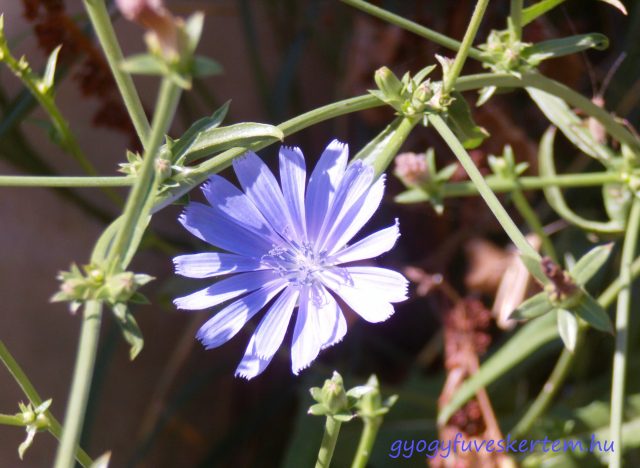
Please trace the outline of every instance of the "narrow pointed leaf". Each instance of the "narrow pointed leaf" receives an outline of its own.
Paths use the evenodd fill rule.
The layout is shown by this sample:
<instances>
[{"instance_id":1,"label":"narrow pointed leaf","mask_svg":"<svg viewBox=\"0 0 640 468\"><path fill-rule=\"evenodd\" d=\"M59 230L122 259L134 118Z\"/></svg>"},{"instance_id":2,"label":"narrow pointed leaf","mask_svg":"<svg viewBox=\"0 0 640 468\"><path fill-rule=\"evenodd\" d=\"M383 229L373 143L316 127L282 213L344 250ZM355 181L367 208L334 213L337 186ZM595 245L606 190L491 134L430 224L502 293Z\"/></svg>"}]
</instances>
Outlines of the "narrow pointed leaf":
<instances>
[{"instance_id":1,"label":"narrow pointed leaf","mask_svg":"<svg viewBox=\"0 0 640 468\"><path fill-rule=\"evenodd\" d=\"M481 389L486 387L523 361L540 348L558 337L555 314L551 313L543 316L526 324L518 331L488 359L482 364L478 371L462 384L454 394L449 402L440 412L438 416L439 425L446 423L451 416Z\"/></svg>"},{"instance_id":2,"label":"narrow pointed leaf","mask_svg":"<svg viewBox=\"0 0 640 468\"><path fill-rule=\"evenodd\" d=\"M230 101L227 101L210 116L200 119L191 125L187 130L178 140L174 142L172 149L171 147L172 159L174 161L180 158L184 153L188 151L196 140L201 134L216 128L222 123L228 112ZM161 154L168 151L167 145L164 145L160 150Z\"/></svg>"},{"instance_id":3,"label":"narrow pointed leaf","mask_svg":"<svg viewBox=\"0 0 640 468\"><path fill-rule=\"evenodd\" d=\"M551 311L554 307L550 302L546 293L544 291L529 298L510 314L509 319L526 320L535 318Z\"/></svg>"},{"instance_id":4,"label":"narrow pointed leaf","mask_svg":"<svg viewBox=\"0 0 640 468\"><path fill-rule=\"evenodd\" d=\"M565 346L570 352L574 352L577 341L578 331L578 321L574 314L567 310L563 309L558 309L557 314L557 325L559 334Z\"/></svg>"},{"instance_id":5,"label":"narrow pointed leaf","mask_svg":"<svg viewBox=\"0 0 640 468\"><path fill-rule=\"evenodd\" d=\"M590 49L602 50L607 48L609 44L608 38L602 34L598 33L591 33L550 40L537 43L529 47L525 51L525 57L530 63L537 64L544 60L572 54Z\"/></svg>"},{"instance_id":6,"label":"narrow pointed leaf","mask_svg":"<svg viewBox=\"0 0 640 468\"><path fill-rule=\"evenodd\" d=\"M144 342L141 331L134 317L126 305L121 303L115 305L113 308L114 313L124 338L130 346L130 360L134 360L143 348Z\"/></svg>"},{"instance_id":7,"label":"narrow pointed leaf","mask_svg":"<svg viewBox=\"0 0 640 468\"><path fill-rule=\"evenodd\" d=\"M617 0L599 0L610 5L616 8L622 13L625 15L628 15L626 8L622 2L623 1Z\"/></svg>"},{"instance_id":8,"label":"narrow pointed leaf","mask_svg":"<svg viewBox=\"0 0 640 468\"><path fill-rule=\"evenodd\" d=\"M160 59L148 53L143 54L136 54L126 58L124 60L120 65L121 69L131 74L152 75L164 75L167 71L167 67Z\"/></svg>"},{"instance_id":9,"label":"narrow pointed leaf","mask_svg":"<svg viewBox=\"0 0 640 468\"><path fill-rule=\"evenodd\" d=\"M606 262L610 255L613 247L613 243L609 243L604 245L598 246L592 249L579 259L575 265L569 271L573 279L579 284L584 286L602 267Z\"/></svg>"},{"instance_id":10,"label":"narrow pointed leaf","mask_svg":"<svg viewBox=\"0 0 640 468\"><path fill-rule=\"evenodd\" d=\"M448 125L466 149L472 149L478 147L489 135L487 131L474 123L469 106L460 92L453 92L452 96L454 100L448 109L448 113L446 121Z\"/></svg>"},{"instance_id":11,"label":"narrow pointed leaf","mask_svg":"<svg viewBox=\"0 0 640 468\"><path fill-rule=\"evenodd\" d=\"M394 199L395 203L406 204L421 203L426 202L430 200L429 194L420 188L416 187L398 194Z\"/></svg>"},{"instance_id":12,"label":"narrow pointed leaf","mask_svg":"<svg viewBox=\"0 0 640 468\"><path fill-rule=\"evenodd\" d=\"M535 88L527 87L526 90L539 108L552 123L559 128L566 137L579 149L586 154L598 160L606 166L609 165L614 158L614 153L606 146L596 141L581 119L576 115L562 99Z\"/></svg>"},{"instance_id":13,"label":"narrow pointed leaf","mask_svg":"<svg viewBox=\"0 0 640 468\"><path fill-rule=\"evenodd\" d=\"M566 0L542 0L522 10L522 24L523 26L531 22L537 18L542 15L561 4Z\"/></svg>"},{"instance_id":14,"label":"narrow pointed leaf","mask_svg":"<svg viewBox=\"0 0 640 468\"><path fill-rule=\"evenodd\" d=\"M601 331L609 333L613 333L613 326L610 317L601 305L589 295L585 294L583 299L575 310L576 314L594 328Z\"/></svg>"},{"instance_id":15,"label":"narrow pointed leaf","mask_svg":"<svg viewBox=\"0 0 640 468\"><path fill-rule=\"evenodd\" d=\"M212 76L221 74L223 71L223 67L216 61L207 57L201 56L196 56L193 61L191 73L194 78Z\"/></svg>"},{"instance_id":16,"label":"narrow pointed leaf","mask_svg":"<svg viewBox=\"0 0 640 468\"><path fill-rule=\"evenodd\" d=\"M49 90L53 88L55 76L58 57L61 49L62 45L58 45L51 53L48 59L43 76L42 80L45 90Z\"/></svg>"},{"instance_id":17,"label":"narrow pointed leaf","mask_svg":"<svg viewBox=\"0 0 640 468\"><path fill-rule=\"evenodd\" d=\"M221 152L234 147L245 147L257 141L268 140L266 141L281 140L284 138L283 132L276 126L265 124L247 122L224 127L210 129L200 133L185 155L185 162L190 162L218 152Z\"/></svg>"}]
</instances>

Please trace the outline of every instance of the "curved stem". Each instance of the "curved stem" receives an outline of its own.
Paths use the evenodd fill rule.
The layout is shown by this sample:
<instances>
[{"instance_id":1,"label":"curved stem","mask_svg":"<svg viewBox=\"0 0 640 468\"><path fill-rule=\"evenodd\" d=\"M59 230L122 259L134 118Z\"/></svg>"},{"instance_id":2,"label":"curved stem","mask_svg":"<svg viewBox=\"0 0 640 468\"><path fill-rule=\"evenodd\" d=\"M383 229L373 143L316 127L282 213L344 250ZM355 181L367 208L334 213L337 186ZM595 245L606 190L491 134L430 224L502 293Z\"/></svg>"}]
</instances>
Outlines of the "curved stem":
<instances>
[{"instance_id":1,"label":"curved stem","mask_svg":"<svg viewBox=\"0 0 640 468\"><path fill-rule=\"evenodd\" d=\"M475 7L461 44L450 70L444 75L443 93L446 97L454 86L457 79L461 72L470 50L489 2L489 0L478 0Z\"/></svg>"},{"instance_id":2,"label":"curved stem","mask_svg":"<svg viewBox=\"0 0 640 468\"><path fill-rule=\"evenodd\" d=\"M62 434L55 461L55 468L72 468L83 426L92 375L97 351L101 320L102 304L98 301L92 300L87 302L84 308L84 313L73 381L69 396Z\"/></svg>"},{"instance_id":3,"label":"curved stem","mask_svg":"<svg viewBox=\"0 0 640 468\"><path fill-rule=\"evenodd\" d=\"M483 198L506 233L522 254L524 254L535 259L540 259L540 255L529 243L513 221L489 186L469 155L455 135L440 116L435 114L429 116L429 120L458 159Z\"/></svg>"},{"instance_id":4,"label":"curved stem","mask_svg":"<svg viewBox=\"0 0 640 468\"><path fill-rule=\"evenodd\" d=\"M622 427L624 415L626 372L626 366L628 350L628 326L631 302L632 264L635 253L640 227L640 199L636 197L633 202L626 229L621 258L621 262L619 279L622 288L618 294L615 325L616 329L616 335L612 382L610 432L612 440L616 444L616 449L611 455L609 466L615 468L622 466Z\"/></svg>"},{"instance_id":5,"label":"curved stem","mask_svg":"<svg viewBox=\"0 0 640 468\"><path fill-rule=\"evenodd\" d=\"M350 468L365 468L370 457L377 435L381 422L381 418L364 418L364 426L354 459Z\"/></svg>"},{"instance_id":6,"label":"curved stem","mask_svg":"<svg viewBox=\"0 0 640 468\"><path fill-rule=\"evenodd\" d=\"M330 416L326 416L326 420L324 433L320 449L319 449L317 461L315 467L318 468L329 468L342 423Z\"/></svg>"},{"instance_id":7,"label":"curved stem","mask_svg":"<svg viewBox=\"0 0 640 468\"><path fill-rule=\"evenodd\" d=\"M146 145L150 126L131 76L119 67L124 58L113 28L104 0L84 0L84 4L101 46L104 52L130 117L142 144Z\"/></svg>"},{"instance_id":8,"label":"curved stem","mask_svg":"<svg viewBox=\"0 0 640 468\"><path fill-rule=\"evenodd\" d=\"M514 181L494 176L487 176L485 180L491 189L496 193L513 192L517 189L526 190L535 190L544 188L550 186L555 186L564 188L579 187L600 186L607 183L622 182L622 178L620 174L611 172L599 172L597 173L579 173L540 177L531 176L527 177L521 177ZM478 191L472 181L464 181L462 182L446 183L442 185L442 197L460 197L477 195Z\"/></svg>"},{"instance_id":9,"label":"curved stem","mask_svg":"<svg viewBox=\"0 0 640 468\"><path fill-rule=\"evenodd\" d=\"M134 185L136 177L115 176L103 177L98 176L94 177L70 176L0 176L0 187L85 187L89 188L106 187L120 187Z\"/></svg>"}]
</instances>

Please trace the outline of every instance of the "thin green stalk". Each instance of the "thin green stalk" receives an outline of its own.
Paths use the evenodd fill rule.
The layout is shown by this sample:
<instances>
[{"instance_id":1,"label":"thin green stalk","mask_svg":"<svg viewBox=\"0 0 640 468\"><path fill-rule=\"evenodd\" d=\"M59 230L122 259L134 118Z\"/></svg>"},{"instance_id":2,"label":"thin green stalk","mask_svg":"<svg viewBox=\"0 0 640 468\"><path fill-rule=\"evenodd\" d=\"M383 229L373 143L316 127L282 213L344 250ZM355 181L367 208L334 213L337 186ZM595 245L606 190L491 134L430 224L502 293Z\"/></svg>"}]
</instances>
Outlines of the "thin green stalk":
<instances>
[{"instance_id":1,"label":"thin green stalk","mask_svg":"<svg viewBox=\"0 0 640 468\"><path fill-rule=\"evenodd\" d=\"M92 177L62 176L0 176L0 187L84 187L88 188L107 187L121 187L133 185L136 179L135 177L116 176L112 177L104 177L100 176Z\"/></svg>"},{"instance_id":2,"label":"thin green stalk","mask_svg":"<svg viewBox=\"0 0 640 468\"><path fill-rule=\"evenodd\" d=\"M75 454L77 450L83 424L97 350L100 330L102 306L100 301L91 300L87 302L84 308L84 312L73 381L67 405L61 439L55 459L55 468L72 468Z\"/></svg>"},{"instance_id":3,"label":"thin green stalk","mask_svg":"<svg viewBox=\"0 0 640 468\"><path fill-rule=\"evenodd\" d=\"M485 180L494 193L498 193L513 192L519 188L521 190L535 190L544 188L550 186L555 186L565 188L600 186L607 183L621 182L622 178L620 174L612 172L598 172L596 173L581 173L557 175L552 177L541 177L533 176L521 177L514 181L495 176L487 176ZM442 197L460 197L477 195L478 191L473 182L469 181L447 183L442 185Z\"/></svg>"},{"instance_id":4,"label":"thin green stalk","mask_svg":"<svg viewBox=\"0 0 640 468\"><path fill-rule=\"evenodd\" d=\"M156 154L160 146L162 137L172 121L180 95L181 90L168 79L163 79L161 84L152 126L148 139L141 169L135 184L131 190L124 210L122 223L107 259L107 264L112 271L120 267L119 262L126 256L134 231L140 219L144 217L143 211L149 197L153 196L152 189L155 185L155 166ZM102 304L98 301L88 301L85 307L85 311L76 363L66 416L62 440L57 452L55 468L71 468L73 461L73 452L79 441L86 411L86 405L95 363L95 356L98 343Z\"/></svg>"},{"instance_id":5,"label":"thin green stalk","mask_svg":"<svg viewBox=\"0 0 640 468\"><path fill-rule=\"evenodd\" d=\"M342 423L330 416L326 417L324 433L315 468L329 468Z\"/></svg>"},{"instance_id":6,"label":"thin green stalk","mask_svg":"<svg viewBox=\"0 0 640 468\"><path fill-rule=\"evenodd\" d=\"M41 405L43 401L38 393L22 369L1 340L0 341L0 359L6 367L27 398L34 407ZM49 421L49 425L48 430L56 439L60 440L62 432L62 428L59 422L49 409L45 413ZM87 468L92 465L93 461L83 449L79 447L75 455L76 459L83 467Z\"/></svg>"},{"instance_id":7,"label":"thin green stalk","mask_svg":"<svg viewBox=\"0 0 640 468\"><path fill-rule=\"evenodd\" d=\"M585 327L582 323L578 330L576 346L573 352L569 351L567 348L563 348L560 356L552 372L534 401L523 416L509 433L514 437L519 437L527 434L536 421L546 412L569 373L584 341Z\"/></svg>"},{"instance_id":8,"label":"thin green stalk","mask_svg":"<svg viewBox=\"0 0 640 468\"><path fill-rule=\"evenodd\" d=\"M461 45L460 42L426 27L383 9L361 0L340 0L344 3L360 10L370 15L395 25L453 51L458 51ZM477 60L481 60L481 51L470 47L469 52L469 56Z\"/></svg>"},{"instance_id":9,"label":"thin green stalk","mask_svg":"<svg viewBox=\"0 0 640 468\"><path fill-rule=\"evenodd\" d=\"M61 147L70 153L86 173L90 175L96 175L97 171L82 150L70 128L68 123L60 111L55 101L53 93L39 86L41 79L31 69L28 65L24 66L19 63L11 54L7 49L2 60L21 81L31 94L38 102L48 115L55 130Z\"/></svg>"},{"instance_id":10,"label":"thin green stalk","mask_svg":"<svg viewBox=\"0 0 640 468\"><path fill-rule=\"evenodd\" d=\"M540 255L531 246L510 217L492 190L487 184L482 175L467 152L454 134L439 115L433 114L429 116L429 120L436 130L441 136L456 156L483 198L506 233L517 248L524 254L535 259L540 259Z\"/></svg>"},{"instance_id":11,"label":"thin green stalk","mask_svg":"<svg viewBox=\"0 0 640 468\"><path fill-rule=\"evenodd\" d=\"M558 263L558 257L554 246L549 237L544 230L544 228L538 216L533 209L520 188L517 188L510 194L515 206L530 228L539 238L541 240L543 253L551 258L554 262Z\"/></svg>"},{"instance_id":12,"label":"thin green stalk","mask_svg":"<svg viewBox=\"0 0 640 468\"><path fill-rule=\"evenodd\" d=\"M611 399L611 409L610 428L611 438L616 445L615 450L611 455L609 466L613 468L618 468L622 466L622 428L624 416L625 390L628 347L628 326L631 303L632 264L638 240L640 225L640 199L636 197L633 202L626 229L621 256L620 279L621 289L617 296L615 350L614 354Z\"/></svg>"},{"instance_id":13,"label":"thin green stalk","mask_svg":"<svg viewBox=\"0 0 640 468\"><path fill-rule=\"evenodd\" d=\"M443 93L446 97L453 88L457 79L461 72L470 50L489 2L489 0L478 0L475 6L472 16L468 25L460 47L456 55L453 63L450 69L444 78L443 89Z\"/></svg>"},{"instance_id":14,"label":"thin green stalk","mask_svg":"<svg viewBox=\"0 0 640 468\"><path fill-rule=\"evenodd\" d=\"M181 94L181 89L168 79L163 79L160 88L155 110L151 132L145 145L146 149L144 154L143 160L137 180L130 193L124 209L122 226L114 242L109 261L110 269L114 268L116 263L120 261L127 252L135 226L140 218L147 199L156 195L153 191L155 176L155 168L156 154L161 145L162 139L172 120Z\"/></svg>"},{"instance_id":15,"label":"thin green stalk","mask_svg":"<svg viewBox=\"0 0 640 468\"><path fill-rule=\"evenodd\" d=\"M522 40L522 30L523 26L522 22L523 0L511 0L510 5L510 15L511 23L515 37L514 39L518 41Z\"/></svg>"},{"instance_id":16,"label":"thin green stalk","mask_svg":"<svg viewBox=\"0 0 640 468\"><path fill-rule=\"evenodd\" d=\"M146 145L150 127L145 112L131 76L121 69L120 65L124 58L112 25L110 17L104 0L84 0L85 7L102 48L104 52L127 110L142 144Z\"/></svg>"},{"instance_id":17,"label":"thin green stalk","mask_svg":"<svg viewBox=\"0 0 640 468\"><path fill-rule=\"evenodd\" d=\"M382 418L368 418L364 419L364 427L362 432L354 459L350 468L365 468L370 457L375 442L377 437L377 434L382 422Z\"/></svg>"},{"instance_id":18,"label":"thin green stalk","mask_svg":"<svg viewBox=\"0 0 640 468\"><path fill-rule=\"evenodd\" d=\"M10 415L0 414L0 425L21 426L26 426L22 417L18 415Z\"/></svg>"}]
</instances>

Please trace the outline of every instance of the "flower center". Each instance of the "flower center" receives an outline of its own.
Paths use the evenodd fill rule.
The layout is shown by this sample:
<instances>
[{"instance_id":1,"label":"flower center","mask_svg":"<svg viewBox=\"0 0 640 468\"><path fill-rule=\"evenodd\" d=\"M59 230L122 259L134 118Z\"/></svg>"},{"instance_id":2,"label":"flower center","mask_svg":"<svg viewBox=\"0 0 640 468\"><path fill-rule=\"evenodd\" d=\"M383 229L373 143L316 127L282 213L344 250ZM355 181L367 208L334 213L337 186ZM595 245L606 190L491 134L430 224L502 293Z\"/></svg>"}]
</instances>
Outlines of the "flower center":
<instances>
[{"instance_id":1,"label":"flower center","mask_svg":"<svg viewBox=\"0 0 640 468\"><path fill-rule=\"evenodd\" d=\"M268 253L262 257L262 261L269 265L292 284L302 286L302 285L311 286L319 281L319 276L323 270L331 266L328 262L328 255L326 251L318 252L315 250L314 246L307 242L301 245L290 240L285 246L275 246Z\"/></svg>"}]
</instances>

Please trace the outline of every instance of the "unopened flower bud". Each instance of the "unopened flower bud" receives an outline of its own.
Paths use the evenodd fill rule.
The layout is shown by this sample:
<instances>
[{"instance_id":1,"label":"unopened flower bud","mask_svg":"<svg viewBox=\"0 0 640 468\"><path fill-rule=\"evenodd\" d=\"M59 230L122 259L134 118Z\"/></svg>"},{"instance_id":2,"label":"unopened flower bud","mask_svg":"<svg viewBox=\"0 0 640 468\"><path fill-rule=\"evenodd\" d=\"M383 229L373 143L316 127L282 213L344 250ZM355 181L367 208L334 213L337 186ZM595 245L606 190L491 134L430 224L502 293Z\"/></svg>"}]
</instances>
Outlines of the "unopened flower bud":
<instances>
[{"instance_id":1,"label":"unopened flower bud","mask_svg":"<svg viewBox=\"0 0 640 468\"><path fill-rule=\"evenodd\" d=\"M406 152L397 155L394 160L395 164L394 174L406 185L418 185L428 180L429 178L428 168L425 155L422 153L418 154L411 152Z\"/></svg>"},{"instance_id":2,"label":"unopened flower bud","mask_svg":"<svg viewBox=\"0 0 640 468\"><path fill-rule=\"evenodd\" d=\"M165 6L163 0L116 0L116 4L123 15L127 19L138 23L149 31L145 37L150 48L161 53L165 57L173 59L178 57L180 49L179 28L183 23L181 19L174 16Z\"/></svg>"},{"instance_id":3,"label":"unopened flower bud","mask_svg":"<svg viewBox=\"0 0 640 468\"><path fill-rule=\"evenodd\" d=\"M377 70L374 75L374 79L379 89L389 98L399 98L403 86L402 83L388 67L384 66Z\"/></svg>"}]
</instances>

